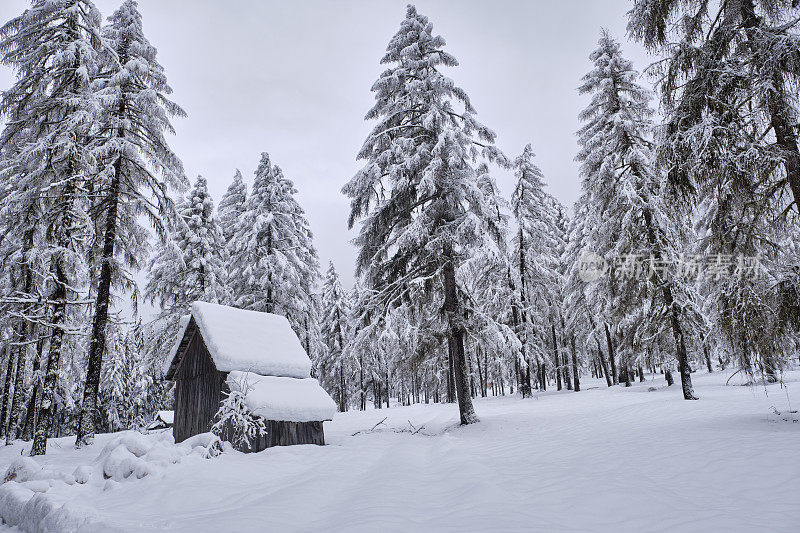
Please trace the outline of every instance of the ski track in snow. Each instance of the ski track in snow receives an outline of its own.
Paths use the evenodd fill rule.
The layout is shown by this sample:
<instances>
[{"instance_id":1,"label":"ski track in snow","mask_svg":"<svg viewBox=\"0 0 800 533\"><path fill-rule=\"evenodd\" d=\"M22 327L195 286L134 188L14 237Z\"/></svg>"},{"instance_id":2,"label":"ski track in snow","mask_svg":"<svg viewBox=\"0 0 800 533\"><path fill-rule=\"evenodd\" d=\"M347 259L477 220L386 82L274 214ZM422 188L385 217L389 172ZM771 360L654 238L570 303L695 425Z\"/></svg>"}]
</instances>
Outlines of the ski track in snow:
<instances>
[{"instance_id":1,"label":"ski track in snow","mask_svg":"<svg viewBox=\"0 0 800 533\"><path fill-rule=\"evenodd\" d=\"M476 400L480 424L459 428L456 405L424 405L339 414L325 426L327 446L276 447L257 454L227 453L211 460L193 456L159 474L116 484L104 491L101 486L55 485L46 493L57 500L94 508L105 523L133 532L160 530L183 532L228 531L558 531L796 531L800 530L800 424L784 421L769 408L773 406L787 416L787 390L775 385L764 387L723 386L729 372L693 375L700 402L682 401L678 384L667 390L661 377L632 387L607 389L599 380L582 379L584 387L598 387L578 393L549 391L524 401L515 396ZM71 438L55 439L42 462L50 469L71 473L77 465L91 463L111 435L100 435L92 448L74 451ZM793 410L800 406L800 372L789 372L785 377ZM2 469L21 451L19 443L0 450ZM412 436L409 421L422 431ZM370 431L385 416L387 421Z\"/></svg>"}]
</instances>

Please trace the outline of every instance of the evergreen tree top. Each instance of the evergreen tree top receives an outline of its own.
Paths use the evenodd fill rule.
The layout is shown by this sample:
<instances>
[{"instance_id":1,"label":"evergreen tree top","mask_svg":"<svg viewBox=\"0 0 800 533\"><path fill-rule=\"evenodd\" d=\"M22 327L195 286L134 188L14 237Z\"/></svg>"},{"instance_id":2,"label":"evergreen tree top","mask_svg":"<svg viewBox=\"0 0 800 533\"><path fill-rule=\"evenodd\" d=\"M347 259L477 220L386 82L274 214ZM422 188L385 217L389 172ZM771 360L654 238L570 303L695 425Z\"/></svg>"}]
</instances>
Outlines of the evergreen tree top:
<instances>
[{"instance_id":1,"label":"evergreen tree top","mask_svg":"<svg viewBox=\"0 0 800 533\"><path fill-rule=\"evenodd\" d=\"M247 188L240 171L236 169L233 181L228 187L219 204L219 210L222 217L232 217L232 222L242 209L247 197Z\"/></svg>"},{"instance_id":2,"label":"evergreen tree top","mask_svg":"<svg viewBox=\"0 0 800 533\"><path fill-rule=\"evenodd\" d=\"M533 162L534 155L531 144L527 144L524 149L522 154L514 160L515 177L517 178L517 182L511 198L511 203L512 211L519 220L525 211L530 209L532 202L537 201L541 202L545 194L543 189L545 185L542 172Z\"/></svg>"},{"instance_id":3,"label":"evergreen tree top","mask_svg":"<svg viewBox=\"0 0 800 533\"><path fill-rule=\"evenodd\" d=\"M429 20L410 5L400 28L390 41L383 62L391 65L371 87L377 101L365 118L378 120L356 158L366 160L364 165L342 189L351 199L350 227L363 217L363 226L356 242L360 248L357 271L370 271L369 282L392 283L404 277L430 276L440 266L442 254L466 256L468 248L481 241L488 248L498 249L496 225L498 221L494 192L476 166L485 161L506 161L494 144L495 134L473 118L474 110L465 92L439 71L440 66L456 66L456 60L442 50L444 39L434 35Z\"/></svg>"},{"instance_id":4,"label":"evergreen tree top","mask_svg":"<svg viewBox=\"0 0 800 533\"><path fill-rule=\"evenodd\" d=\"M607 30L603 29L598 44L598 48L589 56L595 67L582 78L583 82L579 88L580 94L592 94L591 104L578 116L581 121L601 120L612 122L618 114L624 120L630 120L640 123L647 120L653 113L647 105L652 96L650 91L636 83L640 74L634 69L632 62L623 57L619 43L612 38Z\"/></svg>"},{"instance_id":5,"label":"evergreen tree top","mask_svg":"<svg viewBox=\"0 0 800 533\"><path fill-rule=\"evenodd\" d=\"M227 239L230 243L234 231L237 218L244 211L247 198L247 188L240 170L236 169L233 181L228 187L219 203L218 207L220 222Z\"/></svg>"},{"instance_id":6,"label":"evergreen tree top","mask_svg":"<svg viewBox=\"0 0 800 533\"><path fill-rule=\"evenodd\" d=\"M449 66L458 66L456 58L440 49L447 44L441 35L433 35L433 26L427 17L418 13L414 5L408 5L405 18L401 23L401 27L388 44L386 53L380 62L384 64L398 62L408 71L426 68L433 68L441 64Z\"/></svg>"}]
</instances>

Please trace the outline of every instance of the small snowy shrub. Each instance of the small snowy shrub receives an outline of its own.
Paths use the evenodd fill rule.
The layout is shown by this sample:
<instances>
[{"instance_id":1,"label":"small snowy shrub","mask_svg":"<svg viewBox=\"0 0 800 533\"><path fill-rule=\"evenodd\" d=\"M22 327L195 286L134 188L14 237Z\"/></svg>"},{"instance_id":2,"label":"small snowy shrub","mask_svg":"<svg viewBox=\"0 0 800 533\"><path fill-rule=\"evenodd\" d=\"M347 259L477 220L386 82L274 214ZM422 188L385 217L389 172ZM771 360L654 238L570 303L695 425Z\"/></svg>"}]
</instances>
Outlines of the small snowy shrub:
<instances>
[{"instance_id":1,"label":"small snowy shrub","mask_svg":"<svg viewBox=\"0 0 800 533\"><path fill-rule=\"evenodd\" d=\"M236 448L249 447L252 439L266 434L266 427L263 419L252 415L246 403L247 393L253 388L245 382L231 388L216 414L216 422L212 427L212 432L221 438L230 440Z\"/></svg>"},{"instance_id":2,"label":"small snowy shrub","mask_svg":"<svg viewBox=\"0 0 800 533\"><path fill-rule=\"evenodd\" d=\"M10 481L23 482L36 478L43 472L43 467L36 461L28 457L19 457L13 461L4 474L2 481L3 484Z\"/></svg>"}]
</instances>

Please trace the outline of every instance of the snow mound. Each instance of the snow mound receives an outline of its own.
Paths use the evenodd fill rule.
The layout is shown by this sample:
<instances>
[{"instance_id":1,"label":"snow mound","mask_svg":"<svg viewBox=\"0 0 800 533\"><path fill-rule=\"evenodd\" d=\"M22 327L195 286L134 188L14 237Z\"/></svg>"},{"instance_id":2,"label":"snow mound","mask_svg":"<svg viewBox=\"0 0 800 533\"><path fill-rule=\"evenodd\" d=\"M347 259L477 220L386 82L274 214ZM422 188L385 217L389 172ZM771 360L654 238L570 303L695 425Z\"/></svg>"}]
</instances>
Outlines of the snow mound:
<instances>
[{"instance_id":1,"label":"snow mound","mask_svg":"<svg viewBox=\"0 0 800 533\"><path fill-rule=\"evenodd\" d=\"M83 533L100 532L117 533L122 531L102 522L95 511L69 502L59 504L46 494L32 491L21 483L9 482L0 486L0 509L3 522L8 525L17 527L23 531L39 533Z\"/></svg>"},{"instance_id":2,"label":"snow mound","mask_svg":"<svg viewBox=\"0 0 800 533\"><path fill-rule=\"evenodd\" d=\"M24 482L35 478L43 472L43 467L37 462L31 458L22 456L14 460L8 468L3 477L3 484L11 481Z\"/></svg>"},{"instance_id":3,"label":"snow mound","mask_svg":"<svg viewBox=\"0 0 800 533\"><path fill-rule=\"evenodd\" d=\"M332 398L324 391L315 378L298 379L287 377L264 376L248 372L231 371L226 380L231 391L240 391L245 393L245 401L251 413L267 420L302 422L332 420L337 407Z\"/></svg>"},{"instance_id":4,"label":"snow mound","mask_svg":"<svg viewBox=\"0 0 800 533\"><path fill-rule=\"evenodd\" d=\"M120 482L130 479L140 479L146 476L161 473L169 465L179 463L186 455L195 454L205 457L218 456L217 437L210 433L197 435L177 445L172 441L171 436L167 435L158 439L150 438L136 432L127 432L113 439L105 446L94 463L93 468L79 467L74 471L74 480L79 483L86 483L93 478L100 479L109 479Z\"/></svg>"},{"instance_id":5,"label":"snow mound","mask_svg":"<svg viewBox=\"0 0 800 533\"><path fill-rule=\"evenodd\" d=\"M310 377L311 363L297 336L286 318L278 315L240 309L228 306L203 302L193 302L191 309L191 315L201 334L217 369L222 372L247 371L265 375L305 378ZM182 327L172 351L171 361L175 356L189 324L189 320L181 321Z\"/></svg>"},{"instance_id":6,"label":"snow mound","mask_svg":"<svg viewBox=\"0 0 800 533\"><path fill-rule=\"evenodd\" d=\"M3 477L3 484L14 481L15 482L25 484L37 492L44 492L46 489L42 483L48 483L48 487L52 485L52 481L56 480L71 484L75 481L72 478L61 473L43 468L39 463L30 457L22 456L17 458L10 464Z\"/></svg>"},{"instance_id":7,"label":"snow mound","mask_svg":"<svg viewBox=\"0 0 800 533\"><path fill-rule=\"evenodd\" d=\"M69 501L63 503L63 491L49 491L55 484L78 485L92 484L107 489L119 483L161 473L170 465L181 462L186 456L197 455L206 458L218 455L222 450L218 438L210 433L200 434L176 445L169 433L146 436L134 431L128 431L120 434L107 443L92 464L78 466L71 475L43 468L37 461L29 457L19 457L14 459L5 472L0 490L0 518L2 522L25 531L40 533L68 533L115 532L120 531L100 521L95 512ZM62 499L50 497L51 492L62 492Z\"/></svg>"}]
</instances>

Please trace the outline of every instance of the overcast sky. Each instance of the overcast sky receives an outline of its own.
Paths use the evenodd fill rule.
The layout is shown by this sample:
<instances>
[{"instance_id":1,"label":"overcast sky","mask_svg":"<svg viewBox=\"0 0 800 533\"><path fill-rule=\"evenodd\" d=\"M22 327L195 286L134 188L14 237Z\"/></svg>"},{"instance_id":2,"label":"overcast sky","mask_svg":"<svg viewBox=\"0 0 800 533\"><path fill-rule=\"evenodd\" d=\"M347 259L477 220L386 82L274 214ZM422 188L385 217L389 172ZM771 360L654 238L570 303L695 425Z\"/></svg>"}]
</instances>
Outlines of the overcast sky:
<instances>
[{"instance_id":1,"label":"overcast sky","mask_svg":"<svg viewBox=\"0 0 800 533\"><path fill-rule=\"evenodd\" d=\"M362 119L374 101L370 88L384 68L378 63L405 14L406 0L286 1L139 0L146 35L159 51L158 59L165 68L177 102L188 112L188 118L175 121L177 134L170 142L192 180L202 173L217 204L239 167L249 185L262 151L267 151L299 189L299 200L309 215L323 270L332 259L347 286L352 282L355 251L350 242L355 233L345 227L350 206L339 190L360 166L355 157L372 125ZM587 102L575 90L590 67L588 56L596 46L600 28L605 26L623 45L623 50L640 71L651 61L639 46L626 41L625 31L628 0L535 1L427 0L415 2L419 12L429 17L436 32L447 40L447 49L461 64L446 73L469 94L481 121L497 133L498 146L512 158L530 141L553 195L570 205L578 195L577 166L573 160L576 150L577 115ZM29 3L23 0L0 0L0 18L3 22L21 13ZM508 198L513 187L510 173L496 172L502 193ZM120 2L116 0L94 0L104 16L110 15ZM14 73L0 65L0 88L9 88Z\"/></svg>"}]
</instances>

